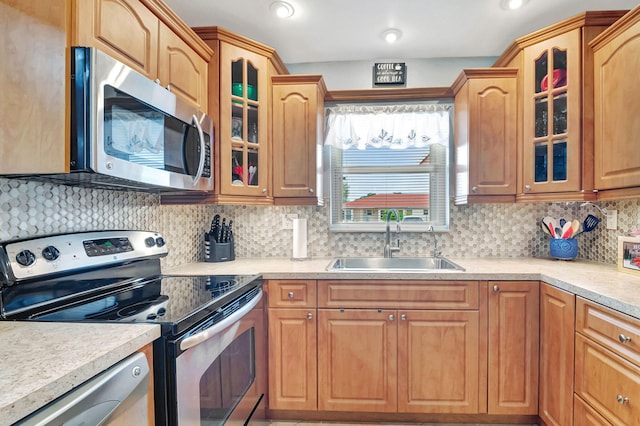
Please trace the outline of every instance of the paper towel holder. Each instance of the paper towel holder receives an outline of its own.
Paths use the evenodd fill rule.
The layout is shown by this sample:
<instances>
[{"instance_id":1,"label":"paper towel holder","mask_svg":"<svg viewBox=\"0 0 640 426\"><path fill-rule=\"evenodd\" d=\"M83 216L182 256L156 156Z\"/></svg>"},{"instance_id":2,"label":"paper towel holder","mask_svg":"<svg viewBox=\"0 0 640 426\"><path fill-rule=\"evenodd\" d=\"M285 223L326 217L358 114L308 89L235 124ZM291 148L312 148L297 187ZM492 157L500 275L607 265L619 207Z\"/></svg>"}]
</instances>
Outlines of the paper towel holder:
<instances>
[{"instance_id":1,"label":"paper towel holder","mask_svg":"<svg viewBox=\"0 0 640 426\"><path fill-rule=\"evenodd\" d=\"M297 219L293 219L293 224L292 228L293 232L292 251L292 255L291 260L301 261L311 259L308 255L307 232L307 219L299 219L295 218Z\"/></svg>"}]
</instances>

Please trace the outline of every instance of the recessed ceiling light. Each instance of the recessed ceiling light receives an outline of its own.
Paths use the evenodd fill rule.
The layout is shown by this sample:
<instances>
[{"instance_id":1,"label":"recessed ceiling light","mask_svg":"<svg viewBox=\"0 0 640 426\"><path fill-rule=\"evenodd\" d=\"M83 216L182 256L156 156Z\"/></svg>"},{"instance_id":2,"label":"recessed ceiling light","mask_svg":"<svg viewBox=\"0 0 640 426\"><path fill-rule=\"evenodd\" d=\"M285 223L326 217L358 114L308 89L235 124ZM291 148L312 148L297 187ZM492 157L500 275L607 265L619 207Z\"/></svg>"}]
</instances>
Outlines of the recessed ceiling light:
<instances>
[{"instance_id":1,"label":"recessed ceiling light","mask_svg":"<svg viewBox=\"0 0 640 426\"><path fill-rule=\"evenodd\" d=\"M393 29L388 29L383 32L382 35L383 39L388 43L392 44L399 40L402 34L401 30L391 28Z\"/></svg>"},{"instance_id":2,"label":"recessed ceiling light","mask_svg":"<svg viewBox=\"0 0 640 426\"><path fill-rule=\"evenodd\" d=\"M515 10L520 8L525 5L528 1L529 0L501 0L501 7L506 10Z\"/></svg>"},{"instance_id":3,"label":"recessed ceiling light","mask_svg":"<svg viewBox=\"0 0 640 426\"><path fill-rule=\"evenodd\" d=\"M270 8L271 12L280 18L284 19L293 16L295 11L293 7L290 3L283 1L275 1L271 3Z\"/></svg>"}]
</instances>

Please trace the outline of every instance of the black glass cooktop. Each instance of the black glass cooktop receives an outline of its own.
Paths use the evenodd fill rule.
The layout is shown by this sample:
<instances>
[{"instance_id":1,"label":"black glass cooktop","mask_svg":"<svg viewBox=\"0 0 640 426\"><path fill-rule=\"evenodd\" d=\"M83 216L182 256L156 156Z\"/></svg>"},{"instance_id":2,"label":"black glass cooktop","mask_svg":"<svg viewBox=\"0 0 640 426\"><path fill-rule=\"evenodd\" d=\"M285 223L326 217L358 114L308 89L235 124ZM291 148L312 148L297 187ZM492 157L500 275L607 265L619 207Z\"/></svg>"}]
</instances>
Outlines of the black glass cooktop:
<instances>
[{"instance_id":1,"label":"black glass cooktop","mask_svg":"<svg viewBox=\"0 0 640 426\"><path fill-rule=\"evenodd\" d=\"M7 319L51 321L80 321L95 322L106 321L129 322L150 322L162 324L163 333L176 335L207 317L244 293L261 284L260 276L254 275L171 276L162 275L143 279L104 279L98 284L95 279L61 279L53 286L32 283L30 287L5 289L5 308L13 312Z\"/></svg>"}]
</instances>

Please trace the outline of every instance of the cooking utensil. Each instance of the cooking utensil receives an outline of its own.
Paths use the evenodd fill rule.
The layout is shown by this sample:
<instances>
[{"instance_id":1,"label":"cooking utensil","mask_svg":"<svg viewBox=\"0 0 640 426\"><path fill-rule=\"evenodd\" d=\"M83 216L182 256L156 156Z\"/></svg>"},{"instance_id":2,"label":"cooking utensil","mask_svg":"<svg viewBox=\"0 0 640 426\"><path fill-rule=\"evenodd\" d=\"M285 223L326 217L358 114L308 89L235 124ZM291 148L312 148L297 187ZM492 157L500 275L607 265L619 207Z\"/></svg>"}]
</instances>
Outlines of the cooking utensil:
<instances>
[{"instance_id":1,"label":"cooking utensil","mask_svg":"<svg viewBox=\"0 0 640 426\"><path fill-rule=\"evenodd\" d=\"M541 223L541 227L543 230L547 235L551 235L550 231L546 224L541 220L540 225Z\"/></svg>"},{"instance_id":2,"label":"cooking utensil","mask_svg":"<svg viewBox=\"0 0 640 426\"><path fill-rule=\"evenodd\" d=\"M217 214L213 217L209 234L210 238L211 239L215 239L218 232L218 230L220 222L220 216L221 215Z\"/></svg>"},{"instance_id":3,"label":"cooking utensil","mask_svg":"<svg viewBox=\"0 0 640 426\"><path fill-rule=\"evenodd\" d=\"M559 223L560 227L563 228L566 223L567 222L565 218L560 218Z\"/></svg>"},{"instance_id":4,"label":"cooking utensil","mask_svg":"<svg viewBox=\"0 0 640 426\"><path fill-rule=\"evenodd\" d=\"M588 232L590 232L596 228L600 221L601 220L591 214L589 214L584 220L582 229L576 236L583 233Z\"/></svg>"},{"instance_id":5,"label":"cooking utensil","mask_svg":"<svg viewBox=\"0 0 640 426\"><path fill-rule=\"evenodd\" d=\"M561 238L564 239L572 238L571 237L573 233L572 230L572 226L571 222L565 222L564 226L562 228Z\"/></svg>"},{"instance_id":6,"label":"cooking utensil","mask_svg":"<svg viewBox=\"0 0 640 426\"><path fill-rule=\"evenodd\" d=\"M580 229L580 223L578 220L574 219L571 223L572 227L572 237L577 235Z\"/></svg>"},{"instance_id":7,"label":"cooking utensil","mask_svg":"<svg viewBox=\"0 0 640 426\"><path fill-rule=\"evenodd\" d=\"M552 217L543 217L542 222L547 228L550 234L553 238L556 238L556 236L554 220Z\"/></svg>"}]
</instances>

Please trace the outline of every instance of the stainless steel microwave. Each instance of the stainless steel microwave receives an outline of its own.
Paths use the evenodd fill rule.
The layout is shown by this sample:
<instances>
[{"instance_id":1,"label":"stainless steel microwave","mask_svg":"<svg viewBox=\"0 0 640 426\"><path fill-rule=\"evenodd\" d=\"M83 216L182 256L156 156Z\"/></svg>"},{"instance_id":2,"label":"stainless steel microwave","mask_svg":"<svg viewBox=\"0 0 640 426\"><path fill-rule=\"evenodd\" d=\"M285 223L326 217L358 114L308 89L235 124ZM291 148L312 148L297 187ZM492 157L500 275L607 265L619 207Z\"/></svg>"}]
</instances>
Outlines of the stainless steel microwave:
<instances>
[{"instance_id":1,"label":"stainless steel microwave","mask_svg":"<svg viewBox=\"0 0 640 426\"><path fill-rule=\"evenodd\" d=\"M157 83L95 48L73 47L71 51L70 102L70 173L47 175L14 176L58 183L109 189L118 189L151 192L172 192L188 190L205 191L213 189L213 124L211 118Z\"/></svg>"}]
</instances>

